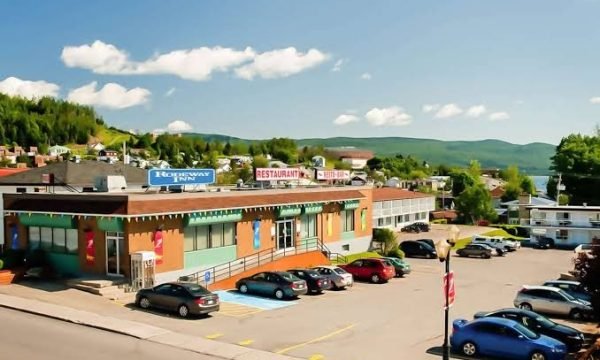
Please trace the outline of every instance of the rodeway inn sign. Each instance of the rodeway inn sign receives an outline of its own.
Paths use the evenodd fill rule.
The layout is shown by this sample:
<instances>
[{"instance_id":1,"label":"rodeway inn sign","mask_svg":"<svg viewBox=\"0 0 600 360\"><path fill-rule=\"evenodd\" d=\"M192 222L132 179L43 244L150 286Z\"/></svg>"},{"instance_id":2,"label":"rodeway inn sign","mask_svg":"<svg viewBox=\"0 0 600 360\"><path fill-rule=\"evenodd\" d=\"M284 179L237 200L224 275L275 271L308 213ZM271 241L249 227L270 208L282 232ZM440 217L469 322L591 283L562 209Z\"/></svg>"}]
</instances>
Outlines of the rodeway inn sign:
<instances>
[{"instance_id":1,"label":"rodeway inn sign","mask_svg":"<svg viewBox=\"0 0 600 360\"><path fill-rule=\"evenodd\" d=\"M184 185L192 185L211 184L215 182L215 169L169 169L165 170L161 169L152 169L148 171L148 186L161 186Z\"/></svg>"}]
</instances>

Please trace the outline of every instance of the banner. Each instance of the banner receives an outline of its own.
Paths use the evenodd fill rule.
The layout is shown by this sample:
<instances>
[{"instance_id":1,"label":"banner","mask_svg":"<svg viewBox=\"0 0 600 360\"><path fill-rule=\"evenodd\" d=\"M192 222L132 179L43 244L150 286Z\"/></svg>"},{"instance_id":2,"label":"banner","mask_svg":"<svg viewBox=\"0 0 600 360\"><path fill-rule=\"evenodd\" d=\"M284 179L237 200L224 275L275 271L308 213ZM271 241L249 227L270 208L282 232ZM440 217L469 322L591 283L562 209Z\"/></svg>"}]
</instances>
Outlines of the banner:
<instances>
[{"instance_id":1,"label":"banner","mask_svg":"<svg viewBox=\"0 0 600 360\"><path fill-rule=\"evenodd\" d=\"M448 307L450 307L454 304L455 298L455 288L454 275L453 271L449 271L451 272L444 274L443 280L444 300L444 308L446 308L446 295L447 297Z\"/></svg>"},{"instance_id":2,"label":"banner","mask_svg":"<svg viewBox=\"0 0 600 360\"><path fill-rule=\"evenodd\" d=\"M331 213L327 214L327 236L329 236L329 237L333 235L333 217Z\"/></svg>"},{"instance_id":3,"label":"banner","mask_svg":"<svg viewBox=\"0 0 600 360\"><path fill-rule=\"evenodd\" d=\"M95 261L95 251L94 236L94 232L92 231L86 231L85 233L86 245L86 263L89 265L94 265Z\"/></svg>"},{"instance_id":4,"label":"banner","mask_svg":"<svg viewBox=\"0 0 600 360\"><path fill-rule=\"evenodd\" d=\"M256 168L255 173L255 181L276 181L293 180L297 180L301 177L301 173L299 169L295 168Z\"/></svg>"},{"instance_id":5,"label":"banner","mask_svg":"<svg viewBox=\"0 0 600 360\"><path fill-rule=\"evenodd\" d=\"M155 234L154 235L154 251L156 259L155 262L158 266L159 265L163 263L163 237L162 230L156 230Z\"/></svg>"},{"instance_id":6,"label":"banner","mask_svg":"<svg viewBox=\"0 0 600 360\"><path fill-rule=\"evenodd\" d=\"M19 244L19 233L17 225L12 225L11 228L11 249L15 250L19 249L20 245Z\"/></svg>"},{"instance_id":7,"label":"banner","mask_svg":"<svg viewBox=\"0 0 600 360\"><path fill-rule=\"evenodd\" d=\"M260 227L261 221L259 220L255 220L253 223L253 248L256 250L260 248Z\"/></svg>"},{"instance_id":8,"label":"banner","mask_svg":"<svg viewBox=\"0 0 600 360\"><path fill-rule=\"evenodd\" d=\"M361 230L364 231L366 230L367 226L367 217L366 219L367 210L365 209L364 208L361 212Z\"/></svg>"},{"instance_id":9,"label":"banner","mask_svg":"<svg viewBox=\"0 0 600 360\"><path fill-rule=\"evenodd\" d=\"M350 180L350 171L346 170L316 170L316 179L319 180Z\"/></svg>"}]
</instances>

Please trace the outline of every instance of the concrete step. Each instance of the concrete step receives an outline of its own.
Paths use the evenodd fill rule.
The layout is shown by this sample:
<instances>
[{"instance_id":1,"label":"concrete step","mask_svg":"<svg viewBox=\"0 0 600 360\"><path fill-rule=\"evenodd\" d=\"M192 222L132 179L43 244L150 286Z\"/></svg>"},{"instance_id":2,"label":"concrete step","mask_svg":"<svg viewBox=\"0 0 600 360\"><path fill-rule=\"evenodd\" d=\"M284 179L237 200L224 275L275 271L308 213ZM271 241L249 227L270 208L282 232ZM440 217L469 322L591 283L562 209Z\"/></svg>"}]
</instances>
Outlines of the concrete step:
<instances>
[{"instance_id":1,"label":"concrete step","mask_svg":"<svg viewBox=\"0 0 600 360\"><path fill-rule=\"evenodd\" d=\"M113 300L124 297L125 293L123 289L115 285L111 286L104 287L98 288L98 287L81 284L71 284L70 287L96 295L105 297Z\"/></svg>"},{"instance_id":2,"label":"concrete step","mask_svg":"<svg viewBox=\"0 0 600 360\"><path fill-rule=\"evenodd\" d=\"M97 288L101 288L121 285L125 284L127 280L121 279L72 279L67 282L68 285L75 285L77 284Z\"/></svg>"}]
</instances>

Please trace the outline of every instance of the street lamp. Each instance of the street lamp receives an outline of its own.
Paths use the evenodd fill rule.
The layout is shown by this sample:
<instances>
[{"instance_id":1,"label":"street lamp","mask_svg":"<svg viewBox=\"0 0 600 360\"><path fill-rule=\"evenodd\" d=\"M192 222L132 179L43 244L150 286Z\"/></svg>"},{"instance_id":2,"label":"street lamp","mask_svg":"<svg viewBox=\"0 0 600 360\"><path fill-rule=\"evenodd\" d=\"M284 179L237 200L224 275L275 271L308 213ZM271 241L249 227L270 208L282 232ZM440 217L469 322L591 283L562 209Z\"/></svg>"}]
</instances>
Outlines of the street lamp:
<instances>
[{"instance_id":1,"label":"street lamp","mask_svg":"<svg viewBox=\"0 0 600 360\"><path fill-rule=\"evenodd\" d=\"M445 278L448 283L446 285L444 290L445 294L445 319L444 332L443 355L443 360L449 360L448 328L449 318L449 295L450 281L449 277L450 269L450 250L459 237L460 230L456 225L452 225L448 230L448 238L443 240L438 240L435 245L438 258L441 262L445 262Z\"/></svg>"}]
</instances>

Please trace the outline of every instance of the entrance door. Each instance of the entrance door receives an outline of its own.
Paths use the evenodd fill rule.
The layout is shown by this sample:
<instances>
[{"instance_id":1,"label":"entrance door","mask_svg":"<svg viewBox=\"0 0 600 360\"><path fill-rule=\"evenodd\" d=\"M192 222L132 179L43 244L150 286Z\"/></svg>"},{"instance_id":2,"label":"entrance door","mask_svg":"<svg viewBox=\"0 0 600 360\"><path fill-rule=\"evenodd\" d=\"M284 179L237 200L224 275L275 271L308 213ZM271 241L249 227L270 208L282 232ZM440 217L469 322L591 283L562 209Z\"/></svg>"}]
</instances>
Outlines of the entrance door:
<instances>
[{"instance_id":1,"label":"entrance door","mask_svg":"<svg viewBox=\"0 0 600 360\"><path fill-rule=\"evenodd\" d=\"M288 219L277 222L277 239L278 237L277 246L278 249L290 248L294 247L294 219Z\"/></svg>"},{"instance_id":2,"label":"entrance door","mask_svg":"<svg viewBox=\"0 0 600 360\"><path fill-rule=\"evenodd\" d=\"M122 275L121 262L121 256L123 252L123 246L124 240L123 233L119 232L106 232L106 271L107 275Z\"/></svg>"}]
</instances>

